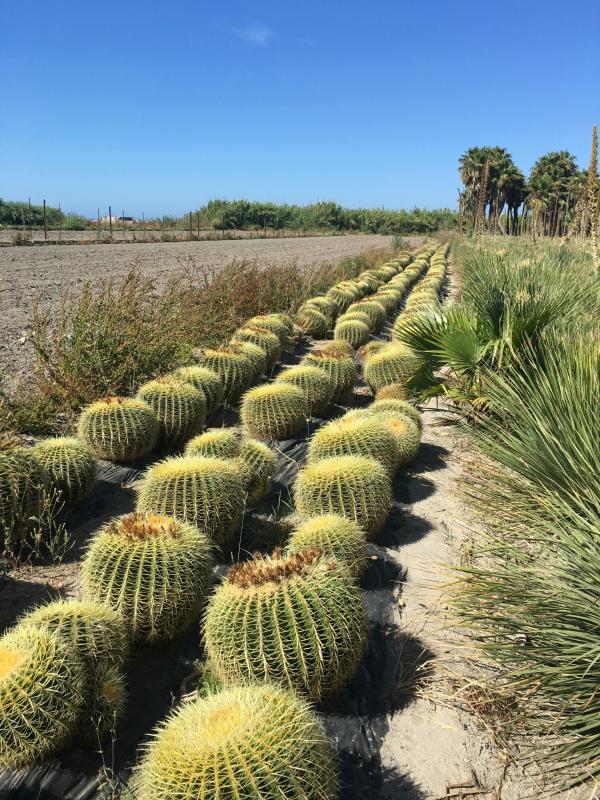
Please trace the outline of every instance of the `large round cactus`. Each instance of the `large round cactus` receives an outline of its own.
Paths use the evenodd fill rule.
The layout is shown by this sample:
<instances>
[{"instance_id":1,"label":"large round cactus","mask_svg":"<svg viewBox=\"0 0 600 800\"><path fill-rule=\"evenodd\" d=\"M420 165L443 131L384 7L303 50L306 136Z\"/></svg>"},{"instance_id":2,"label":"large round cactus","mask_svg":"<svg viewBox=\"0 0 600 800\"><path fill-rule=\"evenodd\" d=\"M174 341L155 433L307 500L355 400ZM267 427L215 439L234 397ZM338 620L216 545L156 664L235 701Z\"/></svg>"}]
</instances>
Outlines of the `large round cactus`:
<instances>
[{"instance_id":1,"label":"large round cactus","mask_svg":"<svg viewBox=\"0 0 600 800\"><path fill-rule=\"evenodd\" d=\"M245 493L242 479L234 464L220 459L195 456L180 456L167 458L150 467L139 490L137 507L139 511L173 516L196 525L213 540L220 544L232 533L241 518Z\"/></svg>"},{"instance_id":2,"label":"large round cactus","mask_svg":"<svg viewBox=\"0 0 600 800\"><path fill-rule=\"evenodd\" d=\"M262 800L335 800L337 793L331 748L313 712L305 701L292 693L270 685L257 685L224 690L180 707L162 724L148 746L140 768L137 797L142 800Z\"/></svg>"},{"instance_id":3,"label":"large round cactus","mask_svg":"<svg viewBox=\"0 0 600 800\"><path fill-rule=\"evenodd\" d=\"M263 349L267 355L267 364L269 368L275 364L281 355L282 347L279 336L271 330L255 326L248 325L237 330L232 337L232 342L236 343L248 342L257 345Z\"/></svg>"},{"instance_id":4,"label":"large round cactus","mask_svg":"<svg viewBox=\"0 0 600 800\"><path fill-rule=\"evenodd\" d=\"M366 456L375 460L382 464L392 477L396 469L398 457L395 437L389 430L386 424L375 417L370 417L358 419L352 418L352 411L349 415L332 421L318 430L311 438L308 449L308 464L328 458L350 455Z\"/></svg>"},{"instance_id":5,"label":"large round cactus","mask_svg":"<svg viewBox=\"0 0 600 800\"><path fill-rule=\"evenodd\" d=\"M254 505L259 502L269 494L277 467L277 456L267 445L259 441L247 438L243 440L236 461L239 467L244 487L247 494L247 505Z\"/></svg>"},{"instance_id":6,"label":"large round cactus","mask_svg":"<svg viewBox=\"0 0 600 800\"><path fill-rule=\"evenodd\" d=\"M199 366L186 366L179 368L173 372L174 377L186 381L202 392L205 398L207 415L212 414L223 400L224 390L223 381L214 370Z\"/></svg>"},{"instance_id":7,"label":"large round cactus","mask_svg":"<svg viewBox=\"0 0 600 800\"><path fill-rule=\"evenodd\" d=\"M102 528L92 541L82 565L82 574L85 596L108 607L120 615L133 640L153 642L170 638L199 615L204 605L211 581L213 561L210 542L206 535L192 525L173 518L156 514L133 513L115 519Z\"/></svg>"},{"instance_id":8,"label":"large round cactus","mask_svg":"<svg viewBox=\"0 0 600 800\"><path fill-rule=\"evenodd\" d=\"M322 350L314 350L305 356L302 363L311 366L321 368L329 377L333 386L333 393L332 400L335 402L342 402L353 386L357 377L358 371L356 365L351 357L344 355L338 355L331 352L327 353Z\"/></svg>"},{"instance_id":9,"label":"large round cactus","mask_svg":"<svg viewBox=\"0 0 600 800\"><path fill-rule=\"evenodd\" d=\"M309 304L304 304L297 312L295 318L296 323L301 329L307 335L317 339L322 338L326 335L330 325L330 321L326 315L316 307Z\"/></svg>"},{"instance_id":10,"label":"large round cactus","mask_svg":"<svg viewBox=\"0 0 600 800\"><path fill-rule=\"evenodd\" d=\"M158 421L160 430L159 441L163 447L172 448L180 448L193 436L201 431L206 413L206 402L204 394L190 383L169 376L165 376L146 383L139 388L137 397L150 405Z\"/></svg>"},{"instance_id":11,"label":"large round cactus","mask_svg":"<svg viewBox=\"0 0 600 800\"><path fill-rule=\"evenodd\" d=\"M308 415L308 410L305 396L301 389L288 383L278 382L259 386L247 392L242 399L240 416L245 428L251 436L260 439L289 439L304 428Z\"/></svg>"},{"instance_id":12,"label":"large round cactus","mask_svg":"<svg viewBox=\"0 0 600 800\"><path fill-rule=\"evenodd\" d=\"M298 365L282 371L276 381L292 384L302 391L306 400L308 413L312 416L320 416L326 411L332 399L333 391L332 381L325 372L317 367L305 365Z\"/></svg>"},{"instance_id":13,"label":"large round cactus","mask_svg":"<svg viewBox=\"0 0 600 800\"><path fill-rule=\"evenodd\" d=\"M364 531L353 521L347 518L333 514L325 514L308 519L299 525L292 533L288 542L287 553L296 553L308 550L321 550L325 558L332 557L346 564L350 572L357 579L363 571L366 563L366 537Z\"/></svg>"},{"instance_id":14,"label":"large round cactus","mask_svg":"<svg viewBox=\"0 0 600 800\"><path fill-rule=\"evenodd\" d=\"M389 384L376 391L376 400L393 399L397 399L405 401L409 399L409 393L406 386L399 384Z\"/></svg>"},{"instance_id":15,"label":"large round cactus","mask_svg":"<svg viewBox=\"0 0 600 800\"><path fill-rule=\"evenodd\" d=\"M282 348L285 349L289 346L290 342L293 325L291 319L286 315L272 314L266 315L258 315L253 317L247 321L246 325L252 327L256 327L268 330L274 333L278 336Z\"/></svg>"},{"instance_id":16,"label":"large round cactus","mask_svg":"<svg viewBox=\"0 0 600 800\"><path fill-rule=\"evenodd\" d=\"M335 304L338 312L343 313L356 298L357 300L360 295L356 288L345 284L338 284L329 289L326 296Z\"/></svg>"},{"instance_id":17,"label":"large round cactus","mask_svg":"<svg viewBox=\"0 0 600 800\"><path fill-rule=\"evenodd\" d=\"M337 306L331 299L324 295L320 295L309 298L303 305L303 307L310 306L319 310L327 319L329 327L333 324L337 315Z\"/></svg>"},{"instance_id":18,"label":"large round cactus","mask_svg":"<svg viewBox=\"0 0 600 800\"><path fill-rule=\"evenodd\" d=\"M212 458L227 459L235 458L239 453L241 444L239 434L236 430L227 428L215 428L197 436L188 442L185 451L185 455L196 456L200 456Z\"/></svg>"},{"instance_id":19,"label":"large round cactus","mask_svg":"<svg viewBox=\"0 0 600 800\"><path fill-rule=\"evenodd\" d=\"M27 626L19 626L0 639L0 765L3 769L31 766L61 746L74 731L85 704L86 677L84 663L56 637L46 631Z\"/></svg>"},{"instance_id":20,"label":"large round cactus","mask_svg":"<svg viewBox=\"0 0 600 800\"><path fill-rule=\"evenodd\" d=\"M97 471L97 462L95 456L85 444L76 438L68 437L61 437L42 440L33 448L34 457L40 462L48 477L49 487L57 492L64 502L71 503L81 500L90 492L95 482Z\"/></svg>"},{"instance_id":21,"label":"large round cactus","mask_svg":"<svg viewBox=\"0 0 600 800\"><path fill-rule=\"evenodd\" d=\"M238 344L230 343L229 345L212 348L208 348L195 354L199 364L217 373L223 384L223 398L225 402L231 403L238 399L243 392L247 389L251 382L253 374L253 366L251 361Z\"/></svg>"},{"instance_id":22,"label":"large round cactus","mask_svg":"<svg viewBox=\"0 0 600 800\"><path fill-rule=\"evenodd\" d=\"M350 311L359 311L365 313L369 318L371 331L377 332L382 328L387 316L386 308L377 300L367 299L369 300L361 300L352 304L349 308Z\"/></svg>"},{"instance_id":23,"label":"large round cactus","mask_svg":"<svg viewBox=\"0 0 600 800\"><path fill-rule=\"evenodd\" d=\"M43 468L34 455L33 450L8 443L0 446L0 553L6 547L10 548L17 545L26 535L31 521L39 512L48 478Z\"/></svg>"},{"instance_id":24,"label":"large round cactus","mask_svg":"<svg viewBox=\"0 0 600 800\"><path fill-rule=\"evenodd\" d=\"M394 439L395 443L396 459L394 465L394 471L406 466L414 461L420 447L420 429L413 419L409 415L393 410L375 410L372 405L364 409L350 411L343 418L357 425L371 426L373 420L386 427L389 433Z\"/></svg>"},{"instance_id":25,"label":"large round cactus","mask_svg":"<svg viewBox=\"0 0 600 800\"><path fill-rule=\"evenodd\" d=\"M353 674L362 654L365 638L365 610L360 592L344 563L323 558L320 549L284 556L276 552L272 557L259 557L231 568L226 579L217 589L208 606L204 628L206 648L210 665L222 682L228 685L254 681L275 682L304 693L317 700L338 690Z\"/></svg>"},{"instance_id":26,"label":"large round cactus","mask_svg":"<svg viewBox=\"0 0 600 800\"><path fill-rule=\"evenodd\" d=\"M389 513L392 497L390 474L378 461L362 456L342 456L340 457L323 459L301 470L297 478L294 490L296 506L302 516L310 517L331 513L345 516L353 520L364 529L369 537L373 537L382 527Z\"/></svg>"},{"instance_id":27,"label":"large round cactus","mask_svg":"<svg viewBox=\"0 0 600 800\"><path fill-rule=\"evenodd\" d=\"M159 432L159 424L151 407L145 402L136 398L111 397L100 400L86 407L81 413L78 423L78 437L86 443L97 457L112 461L132 461L143 458L153 450L158 440Z\"/></svg>"},{"instance_id":28,"label":"large round cactus","mask_svg":"<svg viewBox=\"0 0 600 800\"><path fill-rule=\"evenodd\" d=\"M317 347L313 348L312 352L321 355L326 355L345 356L352 359L354 355L354 347L348 342L339 339L320 342Z\"/></svg>"},{"instance_id":29,"label":"large round cactus","mask_svg":"<svg viewBox=\"0 0 600 800\"><path fill-rule=\"evenodd\" d=\"M404 384L419 368L422 362L408 346L393 341L368 358L364 367L364 374L365 380L374 391L386 385L394 383Z\"/></svg>"},{"instance_id":30,"label":"large round cactus","mask_svg":"<svg viewBox=\"0 0 600 800\"><path fill-rule=\"evenodd\" d=\"M373 355L378 352L386 346L388 342L381 340L375 339L359 348L358 355L360 363L363 364Z\"/></svg>"},{"instance_id":31,"label":"large round cactus","mask_svg":"<svg viewBox=\"0 0 600 800\"><path fill-rule=\"evenodd\" d=\"M265 373L269 367L271 362L266 350L262 347L249 341L243 341L239 343L241 350L251 361L253 368L252 383L258 381Z\"/></svg>"},{"instance_id":32,"label":"large round cactus","mask_svg":"<svg viewBox=\"0 0 600 800\"><path fill-rule=\"evenodd\" d=\"M355 349L364 344L369 340L370 332L368 325L356 319L338 320L334 330L334 339L345 341L351 344Z\"/></svg>"},{"instance_id":33,"label":"large round cactus","mask_svg":"<svg viewBox=\"0 0 600 800\"><path fill-rule=\"evenodd\" d=\"M421 412L413 405L406 400L395 397L387 397L379 399L381 393L378 393L377 398L370 408L373 412L394 412L399 415L404 415L409 417L414 421L420 433L423 428L423 420Z\"/></svg>"}]
</instances>

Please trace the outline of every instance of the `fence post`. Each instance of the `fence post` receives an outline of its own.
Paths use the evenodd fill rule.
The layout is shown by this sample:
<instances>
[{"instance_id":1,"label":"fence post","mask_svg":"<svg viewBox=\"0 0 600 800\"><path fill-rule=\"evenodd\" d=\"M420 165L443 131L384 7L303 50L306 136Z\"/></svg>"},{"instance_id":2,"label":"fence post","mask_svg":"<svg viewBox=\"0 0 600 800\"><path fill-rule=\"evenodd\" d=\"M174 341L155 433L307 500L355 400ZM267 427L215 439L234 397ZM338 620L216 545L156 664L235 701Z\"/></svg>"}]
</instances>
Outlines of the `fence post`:
<instances>
[{"instance_id":1,"label":"fence post","mask_svg":"<svg viewBox=\"0 0 600 800\"><path fill-rule=\"evenodd\" d=\"M122 211L122 233L123 241L125 238L125 221L124 208Z\"/></svg>"},{"instance_id":2,"label":"fence post","mask_svg":"<svg viewBox=\"0 0 600 800\"><path fill-rule=\"evenodd\" d=\"M100 237L100 211L98 206L97 211L97 238L99 241Z\"/></svg>"},{"instance_id":3,"label":"fence post","mask_svg":"<svg viewBox=\"0 0 600 800\"><path fill-rule=\"evenodd\" d=\"M62 214L60 201L58 205L59 217L59 241L63 240L62 239Z\"/></svg>"},{"instance_id":4,"label":"fence post","mask_svg":"<svg viewBox=\"0 0 600 800\"><path fill-rule=\"evenodd\" d=\"M190 210L189 215L189 225L190 241L193 237L193 232L192 217L192 213Z\"/></svg>"},{"instance_id":5,"label":"fence post","mask_svg":"<svg viewBox=\"0 0 600 800\"><path fill-rule=\"evenodd\" d=\"M110 204L108 208L109 210L109 226L110 236L112 237L113 230L112 227L112 213Z\"/></svg>"},{"instance_id":6,"label":"fence post","mask_svg":"<svg viewBox=\"0 0 600 800\"><path fill-rule=\"evenodd\" d=\"M198 210L197 215L197 232L198 240L200 237L200 213Z\"/></svg>"},{"instance_id":7,"label":"fence post","mask_svg":"<svg viewBox=\"0 0 600 800\"><path fill-rule=\"evenodd\" d=\"M44 198L43 203L43 213L44 235L44 239L47 240L48 233L47 222L47 216L46 201Z\"/></svg>"}]
</instances>

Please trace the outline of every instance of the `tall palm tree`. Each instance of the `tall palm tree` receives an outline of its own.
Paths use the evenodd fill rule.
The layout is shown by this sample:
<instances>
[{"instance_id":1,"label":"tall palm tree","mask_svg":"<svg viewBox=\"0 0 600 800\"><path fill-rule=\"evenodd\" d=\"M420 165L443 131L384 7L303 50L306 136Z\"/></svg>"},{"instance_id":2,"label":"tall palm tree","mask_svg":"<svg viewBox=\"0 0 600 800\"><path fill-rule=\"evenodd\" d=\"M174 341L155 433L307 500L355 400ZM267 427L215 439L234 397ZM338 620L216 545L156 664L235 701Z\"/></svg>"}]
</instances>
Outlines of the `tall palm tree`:
<instances>
[{"instance_id":1,"label":"tall palm tree","mask_svg":"<svg viewBox=\"0 0 600 800\"><path fill-rule=\"evenodd\" d=\"M512 219L505 232L514 232L518 218L518 209L522 203L525 183L524 176L514 163L511 155L505 148L497 147L471 147L459 159L461 179L465 187L463 195L463 209L470 213L474 222L479 200L484 166L487 161L489 168L486 196L484 202L488 230L495 230L499 225L500 216L507 205Z\"/></svg>"},{"instance_id":2,"label":"tall palm tree","mask_svg":"<svg viewBox=\"0 0 600 800\"><path fill-rule=\"evenodd\" d=\"M528 183L528 197L527 204L533 215L533 224L538 233L549 236L562 236L566 231L569 217L573 214L577 201L585 183L577 166L575 158L568 150L550 152L539 158L531 170Z\"/></svg>"}]
</instances>

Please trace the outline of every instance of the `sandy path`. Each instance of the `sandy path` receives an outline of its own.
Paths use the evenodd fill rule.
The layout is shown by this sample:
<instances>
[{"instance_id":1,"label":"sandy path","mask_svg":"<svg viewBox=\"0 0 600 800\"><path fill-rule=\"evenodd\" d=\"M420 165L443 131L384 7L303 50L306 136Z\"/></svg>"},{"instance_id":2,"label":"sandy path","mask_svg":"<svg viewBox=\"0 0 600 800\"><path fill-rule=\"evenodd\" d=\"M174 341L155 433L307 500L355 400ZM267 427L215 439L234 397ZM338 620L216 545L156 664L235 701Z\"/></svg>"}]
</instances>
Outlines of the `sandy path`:
<instances>
[{"instance_id":1,"label":"sandy path","mask_svg":"<svg viewBox=\"0 0 600 800\"><path fill-rule=\"evenodd\" d=\"M145 274L154 278L159 286L175 271L184 267L219 269L234 260L246 259L261 265L296 263L301 268L312 264L332 262L347 256L356 255L368 249L389 246L393 237L385 236L354 235L340 236L193 242L27 247L0 247L0 317L2 326L0 340L0 375L9 376L24 369L29 355L25 337L31 301L39 295L46 301L55 302L66 289L75 290L88 280L124 276L135 263Z\"/></svg>"}]
</instances>

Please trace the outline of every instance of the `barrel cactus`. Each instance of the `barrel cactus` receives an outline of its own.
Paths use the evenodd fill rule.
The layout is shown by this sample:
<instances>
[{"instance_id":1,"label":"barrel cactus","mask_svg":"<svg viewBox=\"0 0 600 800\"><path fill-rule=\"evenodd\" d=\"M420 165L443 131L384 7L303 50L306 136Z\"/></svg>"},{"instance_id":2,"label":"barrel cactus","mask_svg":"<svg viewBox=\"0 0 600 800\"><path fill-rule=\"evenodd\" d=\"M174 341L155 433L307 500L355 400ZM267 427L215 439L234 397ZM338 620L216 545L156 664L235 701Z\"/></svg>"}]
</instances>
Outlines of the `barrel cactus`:
<instances>
[{"instance_id":1,"label":"barrel cactus","mask_svg":"<svg viewBox=\"0 0 600 800\"><path fill-rule=\"evenodd\" d=\"M422 360L407 346L398 342L392 342L368 358L364 367L364 378L374 392L386 385L394 383L404 384L421 366Z\"/></svg>"},{"instance_id":2,"label":"barrel cactus","mask_svg":"<svg viewBox=\"0 0 600 800\"><path fill-rule=\"evenodd\" d=\"M148 404L153 410L159 424L159 441L162 446L168 448L181 448L188 440L202 429L206 413L206 401L203 393L190 383L169 376L165 376L144 384L138 389L137 397Z\"/></svg>"},{"instance_id":3,"label":"barrel cactus","mask_svg":"<svg viewBox=\"0 0 600 800\"><path fill-rule=\"evenodd\" d=\"M120 615L132 639L136 641L155 642L171 638L201 613L211 583L213 560L210 541L206 535L191 524L158 514L135 512L113 520L101 529L91 542L82 565L82 575L85 597L108 607Z\"/></svg>"},{"instance_id":4,"label":"barrel cactus","mask_svg":"<svg viewBox=\"0 0 600 800\"><path fill-rule=\"evenodd\" d=\"M387 315L386 308L377 300L368 299L359 301L353 304L349 307L349 311L356 310L366 313L369 318L370 329L374 332L378 332L384 325Z\"/></svg>"},{"instance_id":5,"label":"barrel cactus","mask_svg":"<svg viewBox=\"0 0 600 800\"><path fill-rule=\"evenodd\" d=\"M276 551L273 556L261 557L233 566L210 600L205 619L204 634L209 663L220 680L227 685L259 681L273 682L306 694L317 700L340 689L353 674L363 652L366 623L362 596L344 563L324 558L320 550L311 550L285 556Z\"/></svg>"},{"instance_id":6,"label":"barrel cactus","mask_svg":"<svg viewBox=\"0 0 600 800\"><path fill-rule=\"evenodd\" d=\"M423 421L421 412L413 405L405 400L397 398L389 398L379 399L379 392L377 398L370 407L373 412L394 412L399 415L403 415L407 416L414 421L420 433L423 428Z\"/></svg>"},{"instance_id":7,"label":"barrel cactus","mask_svg":"<svg viewBox=\"0 0 600 800\"><path fill-rule=\"evenodd\" d=\"M137 398L109 397L100 400L86 407L80 415L77 428L79 438L86 443L97 457L111 461L133 461L147 456L154 448L158 440L159 432L159 424L151 407L145 402Z\"/></svg>"},{"instance_id":8,"label":"barrel cactus","mask_svg":"<svg viewBox=\"0 0 600 800\"><path fill-rule=\"evenodd\" d=\"M339 320L334 329L334 339L345 341L351 344L355 349L364 344L369 340L370 332L368 325L358 320Z\"/></svg>"},{"instance_id":9,"label":"barrel cactus","mask_svg":"<svg viewBox=\"0 0 600 800\"><path fill-rule=\"evenodd\" d=\"M47 475L31 450L8 441L0 445L0 552L6 548L16 547L28 532L32 520L40 511L47 480Z\"/></svg>"},{"instance_id":10,"label":"barrel cactus","mask_svg":"<svg viewBox=\"0 0 600 800\"><path fill-rule=\"evenodd\" d=\"M173 516L196 525L219 545L233 532L241 518L245 493L239 470L231 463L220 459L196 456L179 456L166 458L152 466L147 472L139 491L137 506L138 511Z\"/></svg>"},{"instance_id":11,"label":"barrel cactus","mask_svg":"<svg viewBox=\"0 0 600 800\"><path fill-rule=\"evenodd\" d=\"M278 383L265 384L250 390L244 395L241 406L241 419L248 433L253 437L261 439L289 439L304 428L308 414L307 404L304 393L297 387L288 383L280 382Z\"/></svg>"},{"instance_id":12,"label":"barrel cactus","mask_svg":"<svg viewBox=\"0 0 600 800\"><path fill-rule=\"evenodd\" d=\"M343 314L338 317L338 322L345 321L356 320L362 322L368 326L369 326L370 322L370 318L365 312L356 310L349 310Z\"/></svg>"},{"instance_id":13,"label":"barrel cactus","mask_svg":"<svg viewBox=\"0 0 600 800\"><path fill-rule=\"evenodd\" d=\"M339 314L342 313L348 308L350 304L360 296L360 294L355 287L352 287L346 284L339 284L329 289L326 296L335 304Z\"/></svg>"},{"instance_id":14,"label":"barrel cactus","mask_svg":"<svg viewBox=\"0 0 600 800\"><path fill-rule=\"evenodd\" d=\"M93 681L86 699L86 706L83 712L81 730L86 737L94 739L114 730L117 722L124 714L127 700L126 680L121 668L107 662L103 662L98 667L95 672ZM92 729L88 728L91 722Z\"/></svg>"},{"instance_id":15,"label":"barrel cactus","mask_svg":"<svg viewBox=\"0 0 600 800\"><path fill-rule=\"evenodd\" d=\"M333 393L332 400L335 402L342 402L354 385L358 372L357 367L352 358L346 355L339 355L331 352L327 353L322 350L314 350L305 356L302 362L304 365L316 367L323 370L327 374L331 381L333 386Z\"/></svg>"},{"instance_id":16,"label":"barrel cactus","mask_svg":"<svg viewBox=\"0 0 600 800\"><path fill-rule=\"evenodd\" d=\"M267 364L270 369L278 360L282 351L282 346L279 336L270 329L248 325L235 331L231 341L235 343L249 342L262 348L267 355Z\"/></svg>"},{"instance_id":17,"label":"barrel cactus","mask_svg":"<svg viewBox=\"0 0 600 800\"><path fill-rule=\"evenodd\" d=\"M0 767L7 768L30 766L49 755L63 744L74 731L85 703L86 677L83 662L56 637L44 630L19 626L0 638Z\"/></svg>"},{"instance_id":18,"label":"barrel cactus","mask_svg":"<svg viewBox=\"0 0 600 800\"><path fill-rule=\"evenodd\" d=\"M330 340L326 341L320 342L318 346L313 349L312 352L323 355L347 356L345 357L353 358L354 350L353 346L348 342L341 340Z\"/></svg>"},{"instance_id":19,"label":"barrel cactus","mask_svg":"<svg viewBox=\"0 0 600 800\"><path fill-rule=\"evenodd\" d=\"M359 361L363 364L373 355L378 352L387 345L386 341L374 339L358 349L358 353Z\"/></svg>"},{"instance_id":20,"label":"barrel cactus","mask_svg":"<svg viewBox=\"0 0 600 800\"><path fill-rule=\"evenodd\" d=\"M301 516L310 517L332 513L348 517L364 529L368 537L372 538L383 526L390 510L392 498L390 474L378 461L366 457L350 455L324 459L304 468L298 475L294 490L296 507Z\"/></svg>"},{"instance_id":21,"label":"barrel cactus","mask_svg":"<svg viewBox=\"0 0 600 800\"><path fill-rule=\"evenodd\" d=\"M413 462L419 450L421 434L419 427L410 416L395 410L389 410L377 411L372 405L364 409L353 410L347 413L344 418L359 425L370 425L374 419L384 425L395 440L396 458L393 467L394 471L404 467Z\"/></svg>"},{"instance_id":22,"label":"barrel cactus","mask_svg":"<svg viewBox=\"0 0 600 800\"><path fill-rule=\"evenodd\" d=\"M295 318L296 322L303 332L312 337L318 339L322 338L326 335L330 325L329 318L317 308L308 304L304 304L297 312Z\"/></svg>"},{"instance_id":23,"label":"barrel cactus","mask_svg":"<svg viewBox=\"0 0 600 800\"><path fill-rule=\"evenodd\" d=\"M173 376L179 379L186 381L202 392L205 398L207 415L212 414L217 408L223 400L224 390L223 381L214 370L199 366L186 366L181 367L174 371Z\"/></svg>"},{"instance_id":24,"label":"barrel cactus","mask_svg":"<svg viewBox=\"0 0 600 800\"><path fill-rule=\"evenodd\" d=\"M336 304L329 298L323 295L319 295L311 298L305 302L304 306L311 306L319 310L327 319L329 327L333 324L338 313Z\"/></svg>"},{"instance_id":25,"label":"barrel cactus","mask_svg":"<svg viewBox=\"0 0 600 800\"><path fill-rule=\"evenodd\" d=\"M353 577L358 578L362 573L366 564L366 537L364 531L353 521L344 517L333 514L325 514L308 519L301 523L292 533L288 542L286 553L296 553L308 550L321 550L325 558L332 557L344 563Z\"/></svg>"},{"instance_id":26,"label":"barrel cactus","mask_svg":"<svg viewBox=\"0 0 600 800\"><path fill-rule=\"evenodd\" d=\"M221 378L223 385L223 400L228 403L235 402L248 387L251 383L253 374L253 364L239 345L229 344L229 345L205 349L195 354L199 364L215 372Z\"/></svg>"},{"instance_id":27,"label":"barrel cactus","mask_svg":"<svg viewBox=\"0 0 600 800\"><path fill-rule=\"evenodd\" d=\"M247 505L255 505L268 495L271 490L273 478L277 469L277 456L265 443L248 438L243 440L240 449L236 462L239 467L242 480L247 496Z\"/></svg>"},{"instance_id":28,"label":"barrel cactus","mask_svg":"<svg viewBox=\"0 0 600 800\"><path fill-rule=\"evenodd\" d=\"M376 400L393 399L397 399L405 401L408 400L409 394L407 387L401 384L388 384L377 391L375 396Z\"/></svg>"},{"instance_id":29,"label":"barrel cactus","mask_svg":"<svg viewBox=\"0 0 600 800\"><path fill-rule=\"evenodd\" d=\"M251 318L246 324L251 327L256 327L268 330L276 334L279 338L281 347L286 350L290 343L293 325L291 320L287 315L273 314L267 315L258 315Z\"/></svg>"},{"instance_id":30,"label":"barrel cactus","mask_svg":"<svg viewBox=\"0 0 600 800\"><path fill-rule=\"evenodd\" d=\"M33 448L33 454L47 474L50 488L55 490L65 503L73 503L79 501L89 494L96 480L97 468L97 461L90 449L80 440L70 437L61 437L42 440Z\"/></svg>"},{"instance_id":31,"label":"barrel cactus","mask_svg":"<svg viewBox=\"0 0 600 800\"><path fill-rule=\"evenodd\" d=\"M332 381L325 372L317 367L302 365L298 365L282 371L276 381L292 384L303 392L307 405L309 416L320 416L326 411L332 399L333 391Z\"/></svg>"},{"instance_id":32,"label":"barrel cactus","mask_svg":"<svg viewBox=\"0 0 600 800\"><path fill-rule=\"evenodd\" d=\"M332 751L315 715L306 702L290 692L268 684L228 689L184 705L174 712L158 729L147 748L140 769L136 796L141 800L249 800L335 800L337 793Z\"/></svg>"},{"instance_id":33,"label":"barrel cactus","mask_svg":"<svg viewBox=\"0 0 600 800\"><path fill-rule=\"evenodd\" d=\"M215 428L197 436L188 442L185 451L185 455L196 456L200 456L212 458L227 459L235 458L239 454L240 448L240 437L237 431L227 428Z\"/></svg>"},{"instance_id":34,"label":"barrel cactus","mask_svg":"<svg viewBox=\"0 0 600 800\"><path fill-rule=\"evenodd\" d=\"M309 464L329 458L348 455L365 456L381 463L392 477L395 471L398 459L397 447L395 438L384 422L373 416L364 418L354 418L351 411L349 415L330 422L318 430L311 438L308 449L308 460Z\"/></svg>"},{"instance_id":35,"label":"barrel cactus","mask_svg":"<svg viewBox=\"0 0 600 800\"><path fill-rule=\"evenodd\" d=\"M270 360L266 350L256 344L247 341L239 342L242 351L250 360L253 366L252 383L258 381L265 373L270 366Z\"/></svg>"}]
</instances>

